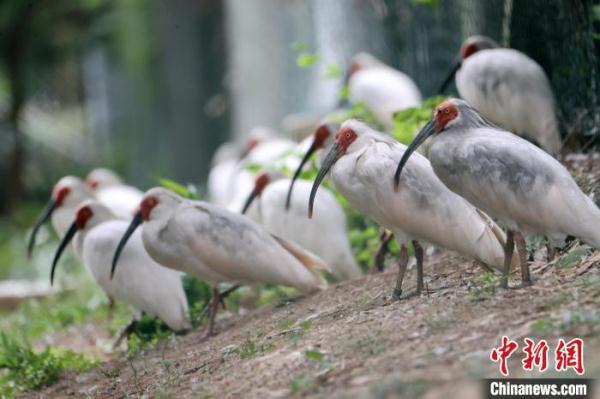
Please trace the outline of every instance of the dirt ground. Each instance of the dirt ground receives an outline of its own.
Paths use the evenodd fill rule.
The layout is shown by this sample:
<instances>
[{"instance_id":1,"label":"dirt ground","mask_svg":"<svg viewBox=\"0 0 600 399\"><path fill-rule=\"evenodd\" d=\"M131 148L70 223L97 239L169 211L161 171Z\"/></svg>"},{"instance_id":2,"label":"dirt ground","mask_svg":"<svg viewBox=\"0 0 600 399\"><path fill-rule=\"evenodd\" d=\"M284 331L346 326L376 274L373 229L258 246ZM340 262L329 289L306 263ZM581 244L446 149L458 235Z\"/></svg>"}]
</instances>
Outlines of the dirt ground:
<instances>
[{"instance_id":1,"label":"dirt ground","mask_svg":"<svg viewBox=\"0 0 600 399\"><path fill-rule=\"evenodd\" d=\"M500 336L506 335L522 344L522 337L542 337L548 340L552 351L558 338L580 337L585 339L586 377L600 377L600 254L574 242L567 252L548 265L541 249L531 267L535 285L527 288L499 289L498 283L472 261L447 253L426 259L425 269L428 294L397 301L391 299L397 269L391 266L383 274L372 274L355 281L334 285L325 291L286 303L268 305L240 315L225 314L218 319L216 336L207 341L201 341L202 330L161 343L154 349L129 357L123 352L114 353L100 367L79 375L64 375L58 383L41 391L27 394L33 398L84 397L100 398L151 397L197 398L208 397L277 398L295 396L346 398L364 397L371 398L461 398L480 397L481 378L499 377L498 366L489 360L490 349L498 345ZM585 172L599 160L569 161L583 187L594 192L599 176ZM83 337L94 335L87 327L69 331L75 346L80 350ZM520 349L510 360L511 376L525 376L520 364L522 353ZM410 293L415 287L415 273L412 267L405 278L405 293ZM521 278L515 273L511 279L512 287L518 286ZM554 371L544 376L557 376Z\"/></svg>"}]
</instances>

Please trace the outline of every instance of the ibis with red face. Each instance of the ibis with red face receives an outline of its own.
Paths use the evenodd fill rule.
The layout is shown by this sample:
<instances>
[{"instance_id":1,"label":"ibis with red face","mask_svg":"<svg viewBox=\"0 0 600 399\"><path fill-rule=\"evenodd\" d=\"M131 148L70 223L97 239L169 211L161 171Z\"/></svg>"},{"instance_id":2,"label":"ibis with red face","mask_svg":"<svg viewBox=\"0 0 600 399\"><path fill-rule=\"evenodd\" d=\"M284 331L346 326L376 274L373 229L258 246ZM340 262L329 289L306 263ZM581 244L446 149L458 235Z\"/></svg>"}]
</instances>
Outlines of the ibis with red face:
<instances>
[{"instance_id":1,"label":"ibis with red face","mask_svg":"<svg viewBox=\"0 0 600 399\"><path fill-rule=\"evenodd\" d=\"M314 183L309 200L309 217L313 216L313 205L318 187L328 172L335 187L352 206L393 232L396 239L401 248L399 271L394 297L399 298L402 291L401 287L408 260L407 244L412 241L417 259L417 294L421 292L423 285L423 250L419 242L425 241L477 259L494 268L502 269L504 236L499 228L485 215L465 200L448 189L436 176L428 160L419 154L415 154L408 164L398 194L393 189L391 172L405 152L407 148L388 136L374 130L358 120L347 120L341 127L323 163Z\"/></svg>"},{"instance_id":2,"label":"ibis with red face","mask_svg":"<svg viewBox=\"0 0 600 399\"><path fill-rule=\"evenodd\" d=\"M141 199L143 192L137 188L130 185L124 184L119 176L111 170L104 168L98 168L91 171L86 178L86 183L92 190L96 199L107 206L115 216L121 219L129 220L135 212Z\"/></svg>"},{"instance_id":3,"label":"ibis with red face","mask_svg":"<svg viewBox=\"0 0 600 399\"><path fill-rule=\"evenodd\" d=\"M139 225L143 224L142 237L145 248L154 260L165 266L199 278L213 285L210 320L206 335L212 335L215 316L219 302L218 283L251 284L260 282L286 285L308 292L326 288L326 283L314 270L319 269L328 269L322 260L295 244L269 233L262 227L245 216L231 212L221 207L200 201L187 200L164 188L156 187L145 193L140 205L140 210L135 216L120 242L115 253L112 266L114 272L119 262L119 258L129 239Z\"/></svg>"},{"instance_id":4,"label":"ibis with red face","mask_svg":"<svg viewBox=\"0 0 600 399\"><path fill-rule=\"evenodd\" d=\"M291 183L290 179L279 173L271 171L264 171L256 177L254 186L245 203L242 213L247 213L255 221L263 226L271 233L295 243L317 255L330 267L332 275L337 282L361 277L362 273L353 255L346 231L346 219L343 209L333 194L327 189L320 190L316 200L317 214L311 221L306 218L305 208L310 194L312 183L305 180L297 181L296 188L289 200L289 206L286 211L286 199Z\"/></svg>"},{"instance_id":5,"label":"ibis with red face","mask_svg":"<svg viewBox=\"0 0 600 399\"><path fill-rule=\"evenodd\" d=\"M435 110L432 118L420 132L404 154L397 167L395 178L396 187L401 191L406 173L414 152L428 137L432 137L429 149L429 158L436 175L451 189L496 219L508 229L505 251L506 258L510 258L516 244L521 263L522 281L526 285L531 282L527 260L526 245L522 231L545 235L553 242L560 245L568 234L577 237L596 248L600 248L600 211L591 200L581 191L572 177L563 165L543 150L518 136L491 124L474 108L463 100L451 99L440 104ZM502 285L506 287L510 264L506 261Z\"/></svg>"},{"instance_id":6,"label":"ibis with red face","mask_svg":"<svg viewBox=\"0 0 600 399\"><path fill-rule=\"evenodd\" d=\"M188 317L188 303L182 285L180 273L162 266L152 260L144 248L140 232L134 233L130 239L129 244L121 254L121 267L112 280L110 266L112 258L120 239L128 228L128 222L116 218L107 207L94 200L86 200L77 209L74 220L68 229L56 253L52 266L51 283L53 282L57 264L66 246L74 239L74 246L76 254L91 273L97 283L109 297L122 300L133 307L133 321L123 332L130 332L144 312L151 316L158 317L175 331L188 330L191 326Z\"/></svg>"},{"instance_id":7,"label":"ibis with red face","mask_svg":"<svg viewBox=\"0 0 600 399\"><path fill-rule=\"evenodd\" d=\"M460 50L461 61L456 64L442 86L440 92L444 91L454 75L459 95L473 106L486 118L512 132L533 141L550 154L557 155L560 151L562 143L555 111L555 102L553 92L549 81L541 66L525 54L517 50L509 48L502 48L492 39L482 36L472 36L465 41Z\"/></svg>"}]
</instances>

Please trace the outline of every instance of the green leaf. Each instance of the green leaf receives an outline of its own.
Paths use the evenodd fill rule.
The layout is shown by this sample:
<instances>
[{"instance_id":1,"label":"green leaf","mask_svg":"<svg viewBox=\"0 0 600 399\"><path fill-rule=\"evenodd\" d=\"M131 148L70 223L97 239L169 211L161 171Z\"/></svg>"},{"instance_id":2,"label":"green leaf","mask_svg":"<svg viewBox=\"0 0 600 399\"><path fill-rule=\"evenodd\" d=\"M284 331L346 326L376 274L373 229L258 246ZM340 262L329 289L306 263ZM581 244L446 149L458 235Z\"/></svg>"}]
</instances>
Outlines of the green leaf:
<instances>
[{"instance_id":1,"label":"green leaf","mask_svg":"<svg viewBox=\"0 0 600 399\"><path fill-rule=\"evenodd\" d=\"M311 361L316 362L322 362L324 358L323 354L320 352L316 350L307 350L305 353L306 358Z\"/></svg>"},{"instance_id":2,"label":"green leaf","mask_svg":"<svg viewBox=\"0 0 600 399\"><path fill-rule=\"evenodd\" d=\"M298 66L299 67L303 69L307 69L312 67L318 63L321 59L321 55L318 53L301 52L297 57L296 62Z\"/></svg>"},{"instance_id":3,"label":"green leaf","mask_svg":"<svg viewBox=\"0 0 600 399\"><path fill-rule=\"evenodd\" d=\"M189 184L186 186L167 178L163 178L159 177L157 180L160 185L172 191L185 198L192 199L198 199L197 190L193 185Z\"/></svg>"},{"instance_id":4,"label":"green leaf","mask_svg":"<svg viewBox=\"0 0 600 399\"><path fill-rule=\"evenodd\" d=\"M299 41L292 43L290 46L291 50L295 51L296 52L302 52L307 50L308 48L308 44L304 42Z\"/></svg>"},{"instance_id":5,"label":"green leaf","mask_svg":"<svg viewBox=\"0 0 600 399\"><path fill-rule=\"evenodd\" d=\"M326 66L325 77L329 79L333 79L338 78L341 76L341 66L337 63L331 63Z\"/></svg>"}]
</instances>

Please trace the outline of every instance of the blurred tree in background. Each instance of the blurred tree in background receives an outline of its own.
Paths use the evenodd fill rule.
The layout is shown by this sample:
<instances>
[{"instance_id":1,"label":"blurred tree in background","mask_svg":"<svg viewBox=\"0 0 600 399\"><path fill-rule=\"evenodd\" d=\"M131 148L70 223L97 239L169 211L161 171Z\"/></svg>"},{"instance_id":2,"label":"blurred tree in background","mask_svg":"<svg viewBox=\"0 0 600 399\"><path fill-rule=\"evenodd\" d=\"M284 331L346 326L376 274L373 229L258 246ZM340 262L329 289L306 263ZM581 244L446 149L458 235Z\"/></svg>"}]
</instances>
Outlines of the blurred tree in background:
<instances>
[{"instance_id":1,"label":"blurred tree in background","mask_svg":"<svg viewBox=\"0 0 600 399\"><path fill-rule=\"evenodd\" d=\"M0 213L14 207L23 196L25 163L27 159L26 146L22 131L22 119L26 104L32 96L43 96L45 92L51 91L53 97L58 98L65 102L81 101L78 60L88 41L96 39L94 28L95 24L109 7L108 1L100 0L64 0L42 1L3 0L0 4L0 86L3 90L0 106L1 129L0 148L2 152L2 177L5 182L0 189Z\"/></svg>"}]
</instances>

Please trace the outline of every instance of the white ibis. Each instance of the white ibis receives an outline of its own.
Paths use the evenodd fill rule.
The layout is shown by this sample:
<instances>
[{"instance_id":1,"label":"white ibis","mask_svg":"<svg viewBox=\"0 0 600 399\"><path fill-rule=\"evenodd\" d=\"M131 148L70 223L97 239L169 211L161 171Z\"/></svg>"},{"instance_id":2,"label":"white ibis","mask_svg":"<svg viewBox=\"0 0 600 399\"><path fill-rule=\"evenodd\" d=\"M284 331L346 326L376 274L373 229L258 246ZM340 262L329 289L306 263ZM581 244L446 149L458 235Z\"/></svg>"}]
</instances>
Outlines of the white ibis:
<instances>
[{"instance_id":1,"label":"white ibis","mask_svg":"<svg viewBox=\"0 0 600 399\"><path fill-rule=\"evenodd\" d=\"M115 216L121 219L129 220L135 212L143 194L143 192L135 187L124 184L120 178L115 173L108 169L102 168L98 168L91 171L86 178L86 183L92 190L96 199L107 206Z\"/></svg>"},{"instance_id":2,"label":"white ibis","mask_svg":"<svg viewBox=\"0 0 600 399\"><path fill-rule=\"evenodd\" d=\"M372 111L375 118L389 133L393 128L393 114L400 110L411 107L417 107L421 105L422 97L418 87L409 76L385 64L370 54L366 53L358 53L351 60L350 67L348 73L349 99L353 102L362 102Z\"/></svg>"},{"instance_id":3,"label":"white ibis","mask_svg":"<svg viewBox=\"0 0 600 399\"><path fill-rule=\"evenodd\" d=\"M257 210L249 215L252 219L263 226L271 233L295 243L317 255L330 267L332 275L336 281L342 281L360 277L362 273L353 256L352 250L346 232L346 221L343 209L332 193L325 189L320 191L317 196L317 209L318 213L313 220L307 220L305 212L305 207L309 197L312 183L305 180L298 180L295 185L296 189L290 199L288 209L286 209L286 198L292 180L276 172L266 171L258 175L255 180L255 185L245 203L242 213L246 213L255 199L257 200L253 207Z\"/></svg>"},{"instance_id":4,"label":"white ibis","mask_svg":"<svg viewBox=\"0 0 600 399\"><path fill-rule=\"evenodd\" d=\"M510 131L534 141L546 151L554 155L558 154L561 148L561 139L555 109L555 103L552 88L546 75L539 64L522 52L508 48L502 48L492 39L482 36L472 36L465 41L460 50L461 61L454 67L442 86L441 93L456 73L456 86L461 97L470 103L485 117Z\"/></svg>"},{"instance_id":5,"label":"white ibis","mask_svg":"<svg viewBox=\"0 0 600 399\"><path fill-rule=\"evenodd\" d=\"M406 150L404 145L356 120L347 120L340 128L315 180L309 202L309 218L313 213L313 204L318 187L326 175L331 170L330 180L351 205L394 233L396 239L401 248L398 281L393 296L399 298L402 292L401 287L408 260L407 245L412 240L417 260L417 295L421 292L423 285L423 251L419 241L425 241L473 257L490 266L501 270L503 262L503 235L500 229L487 217L462 198L451 191L437 178L427 159L416 153L406 166L398 194L392 188L392 171Z\"/></svg>"},{"instance_id":6,"label":"white ibis","mask_svg":"<svg viewBox=\"0 0 600 399\"><path fill-rule=\"evenodd\" d=\"M120 239L127 230L129 223L116 218L107 207L92 199L83 202L76 212L74 220L61 242L54 259L51 272L51 284L53 281L56 267L64 249L74 237L74 250L84 265L88 268L95 280L108 296L125 302L133 307L134 313L132 322L124 331L120 338L132 330L144 311L151 316L161 318L173 331L183 331L191 328L188 316L188 305L181 281L181 274L158 264L150 257L144 248L140 232L134 233L129 240L129 244L121 253L121 266L111 280L111 261Z\"/></svg>"},{"instance_id":7,"label":"white ibis","mask_svg":"<svg viewBox=\"0 0 600 399\"><path fill-rule=\"evenodd\" d=\"M75 212L80 203L93 197L92 192L81 179L73 176L65 176L58 181L54 187L50 198L40 213L33 227L29 240L27 253L30 258L35 244L35 239L40 227L48 220L51 219L54 230L59 237L63 237L72 222Z\"/></svg>"},{"instance_id":8,"label":"white ibis","mask_svg":"<svg viewBox=\"0 0 600 399\"><path fill-rule=\"evenodd\" d=\"M246 167L250 165L263 167L276 166L276 162L282 160L286 154L292 151L297 144L289 139L279 137L276 132L269 128L259 126L251 130L240 154L236 156L231 150L218 151L214 158L213 166L208 176L208 191L210 201L215 204L228 207L229 209L238 208L248 191L252 189L254 180L253 175ZM227 148L232 144L226 144ZM222 154L226 151L226 157Z\"/></svg>"},{"instance_id":9,"label":"white ibis","mask_svg":"<svg viewBox=\"0 0 600 399\"><path fill-rule=\"evenodd\" d=\"M324 160L328 150L333 143L335 134L339 128L339 124L329 121L325 121L318 125L312 137L307 137L308 144L302 144L307 148L301 161L294 173L288 190L285 207L289 209L295 183L307 162L309 161L313 153L318 152L317 166L321 166ZM374 256L374 271L383 271L384 267L385 256L387 252L389 243L394 236L388 233L385 229L381 229L380 234L380 245Z\"/></svg>"},{"instance_id":10,"label":"white ibis","mask_svg":"<svg viewBox=\"0 0 600 399\"><path fill-rule=\"evenodd\" d=\"M147 191L140 204L140 210L135 216L117 248L112 265L114 272L121 253L132 233L143 223L142 238L146 249L152 258L161 264L199 278L213 285L210 321L207 330L207 336L212 335L214 320L219 302L218 284L225 282L240 284L264 282L295 287L303 291L312 291L325 288L327 283L313 270L319 268L328 269L321 260L299 246L270 234L262 227L245 216L230 212L218 206L199 201L187 200L166 189L158 187Z\"/></svg>"},{"instance_id":11,"label":"white ibis","mask_svg":"<svg viewBox=\"0 0 600 399\"><path fill-rule=\"evenodd\" d=\"M563 242L567 235L578 237L596 248L600 248L600 211L588 197L581 191L572 177L563 165L543 150L523 139L490 123L464 100L450 99L440 104L435 110L431 121L423 128L405 153L397 168L396 179L408 164L411 153L428 137L433 136L429 150L429 158L436 174L450 189L464 197L502 223L508 228L505 250L506 258L511 255L516 244L521 263L522 280L525 286L530 283L526 246L522 231L545 235L556 244ZM502 285L506 287L509 269L506 263Z\"/></svg>"}]
</instances>

